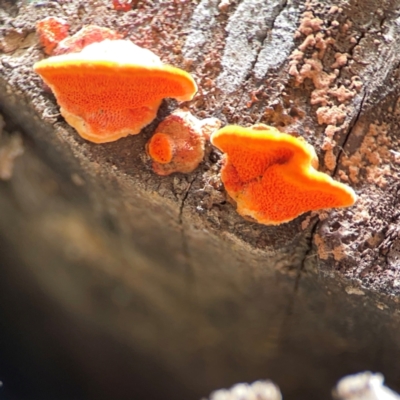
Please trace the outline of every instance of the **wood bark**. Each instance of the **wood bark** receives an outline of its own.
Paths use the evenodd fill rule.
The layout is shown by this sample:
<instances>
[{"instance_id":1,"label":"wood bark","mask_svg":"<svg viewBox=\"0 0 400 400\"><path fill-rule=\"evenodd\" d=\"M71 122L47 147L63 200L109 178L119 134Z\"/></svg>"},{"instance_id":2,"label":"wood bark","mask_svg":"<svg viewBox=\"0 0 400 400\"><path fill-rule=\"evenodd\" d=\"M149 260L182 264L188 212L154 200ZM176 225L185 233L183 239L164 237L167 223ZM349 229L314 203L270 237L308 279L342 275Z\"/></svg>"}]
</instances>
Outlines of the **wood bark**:
<instances>
[{"instance_id":1,"label":"wood bark","mask_svg":"<svg viewBox=\"0 0 400 400\"><path fill-rule=\"evenodd\" d=\"M399 392L400 320L398 305L400 290L400 249L399 222L400 160L399 129L400 1L324 1L266 0L136 1L131 12L115 12L110 1L0 1L0 109L7 121L3 135L24 134L24 154L16 159L11 179L0 183L0 246L5 278L0 280L3 331L11 350L4 350L3 358L9 362L9 391L70 398L152 398L197 399L220 387L228 387L236 382L270 378L278 384L285 398L325 399L340 376L362 369L380 370L391 387ZM353 208L304 215L285 225L265 226L244 220L227 200L219 180L220 154L209 145L204 163L191 175L156 176L143 149L159 121L179 106L188 107L198 118L217 117L225 123L248 125L261 122L303 137L317 148L321 170L352 186L360 197ZM156 120L138 135L100 146L84 141L63 121L53 96L45 90L39 77L31 70L34 62L44 57L35 32L35 22L51 14L68 20L72 34L88 23L116 29L138 45L151 49L164 61L193 73L200 90L192 102L180 105L170 99L163 102ZM22 364L24 383L13 384L13 374Z\"/></svg>"}]
</instances>

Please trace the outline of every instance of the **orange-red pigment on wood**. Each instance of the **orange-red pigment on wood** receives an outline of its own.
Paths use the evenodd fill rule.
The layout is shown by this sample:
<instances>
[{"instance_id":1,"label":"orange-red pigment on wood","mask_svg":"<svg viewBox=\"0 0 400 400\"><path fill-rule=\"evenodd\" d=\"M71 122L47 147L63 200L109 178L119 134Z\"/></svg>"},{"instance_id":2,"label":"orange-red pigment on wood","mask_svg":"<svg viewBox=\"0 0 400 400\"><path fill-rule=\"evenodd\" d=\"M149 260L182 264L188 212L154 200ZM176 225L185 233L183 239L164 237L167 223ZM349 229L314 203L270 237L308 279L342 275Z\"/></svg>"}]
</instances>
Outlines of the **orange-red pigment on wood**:
<instances>
[{"instance_id":1,"label":"orange-red pigment on wood","mask_svg":"<svg viewBox=\"0 0 400 400\"><path fill-rule=\"evenodd\" d=\"M249 128L231 125L225 127L214 133L211 137L211 143L225 153L221 174L221 178L229 195L237 204L237 212L243 216L250 217L260 223L268 225L276 225L287 222L308 211L331 208L352 206L356 199L356 195L352 189L346 185L336 181L326 174L316 170L318 163L314 148L303 139L294 137L269 126L260 124Z\"/></svg>"},{"instance_id":2,"label":"orange-red pigment on wood","mask_svg":"<svg viewBox=\"0 0 400 400\"><path fill-rule=\"evenodd\" d=\"M169 97L182 101L187 101L192 99L197 90L197 86L190 74L178 68L163 64L157 55L146 49L141 48L126 40L104 40L101 42L88 45L81 52L55 56L35 63L34 69L52 90L60 107L61 113L68 123L75 128L82 137L96 143L110 142L131 134L137 134L155 118L162 99Z\"/></svg>"},{"instance_id":3,"label":"orange-red pigment on wood","mask_svg":"<svg viewBox=\"0 0 400 400\"><path fill-rule=\"evenodd\" d=\"M131 10L133 6L134 0L112 0L113 8L118 11L129 11Z\"/></svg>"}]
</instances>

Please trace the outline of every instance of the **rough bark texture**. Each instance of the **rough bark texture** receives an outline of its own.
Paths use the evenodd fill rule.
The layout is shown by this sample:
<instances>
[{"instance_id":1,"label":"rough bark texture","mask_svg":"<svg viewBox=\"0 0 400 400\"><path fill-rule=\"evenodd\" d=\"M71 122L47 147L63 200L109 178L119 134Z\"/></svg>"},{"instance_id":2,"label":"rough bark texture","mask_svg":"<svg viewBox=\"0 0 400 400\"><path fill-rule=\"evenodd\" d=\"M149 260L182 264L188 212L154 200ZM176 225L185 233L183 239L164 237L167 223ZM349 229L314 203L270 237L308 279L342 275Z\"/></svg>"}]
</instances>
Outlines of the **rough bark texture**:
<instances>
[{"instance_id":1,"label":"rough bark texture","mask_svg":"<svg viewBox=\"0 0 400 400\"><path fill-rule=\"evenodd\" d=\"M111 1L45 1L15 2L0 0L0 109L7 118L6 132L21 131L24 135L25 154L16 160L12 179L0 183L0 242L6 277L0 281L5 336L16 347L29 349L29 360L41 360L39 370L22 372L26 383L16 388L52 396L63 386L65 397L134 398L146 392L147 398L194 399L235 382L271 378L280 386L285 399L326 397L338 377L362 369L382 370L392 388L398 389L400 345L398 301L400 292L399 179L400 160L399 141L400 106L399 97L400 30L398 1L382 1L378 9L375 0L318 2L249 0L237 1L213 0L170 2L137 1L133 10L125 13L112 10ZM219 178L220 154L209 146L204 163L193 174L159 177L152 172L143 148L158 122L178 106L173 100L163 101L157 119L140 134L101 146L84 141L61 119L55 100L32 70L33 63L44 57L35 33L35 22L49 15L60 16L71 22L71 34L89 23L113 28L137 44L155 51L164 61L192 72L200 88L193 102L185 104L197 117L218 117L225 123L251 124L262 122L303 137L315 146L320 157L320 169L354 187L360 198L353 208L304 215L289 223L278 226L265 226L243 220L227 200ZM43 376L52 377L46 385L38 383ZM10 327L24 333L18 340ZM10 360L15 353L2 355Z\"/></svg>"}]
</instances>

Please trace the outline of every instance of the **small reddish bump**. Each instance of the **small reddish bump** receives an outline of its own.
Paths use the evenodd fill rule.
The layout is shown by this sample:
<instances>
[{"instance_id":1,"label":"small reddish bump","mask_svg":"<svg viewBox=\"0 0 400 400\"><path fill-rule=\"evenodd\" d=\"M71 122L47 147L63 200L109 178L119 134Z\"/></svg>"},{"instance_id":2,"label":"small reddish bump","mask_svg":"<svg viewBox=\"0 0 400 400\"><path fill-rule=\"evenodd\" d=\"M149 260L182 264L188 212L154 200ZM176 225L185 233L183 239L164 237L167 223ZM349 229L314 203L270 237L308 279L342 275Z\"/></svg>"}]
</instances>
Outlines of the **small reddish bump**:
<instances>
[{"instance_id":1,"label":"small reddish bump","mask_svg":"<svg viewBox=\"0 0 400 400\"><path fill-rule=\"evenodd\" d=\"M205 143L213 132L221 126L221 122L215 118L200 120L195 117L188 111L178 110L163 120L158 126L153 136L146 145L146 149L148 154L152 160L152 165L153 171L159 175L165 176L176 172L185 173L189 173L196 169L203 159L205 152Z\"/></svg>"},{"instance_id":2,"label":"small reddish bump","mask_svg":"<svg viewBox=\"0 0 400 400\"><path fill-rule=\"evenodd\" d=\"M331 208L351 206L356 200L356 195L352 189L345 184L335 181L327 174L317 171L317 158L314 148L304 140L279 131L275 128L261 124L248 128L233 125L224 127L211 136L211 143L225 153L221 174L221 179L229 196L236 202L238 213L245 217L250 217L257 222L268 225L276 225L287 222L308 211Z\"/></svg>"},{"instance_id":3,"label":"small reddish bump","mask_svg":"<svg viewBox=\"0 0 400 400\"><path fill-rule=\"evenodd\" d=\"M55 49L59 42L66 38L68 35L68 31L70 26L64 19L56 17L48 17L36 23L36 27L37 33L39 37L40 42L44 48L44 52L49 55L53 54L53 50Z\"/></svg>"},{"instance_id":4,"label":"small reddish bump","mask_svg":"<svg viewBox=\"0 0 400 400\"><path fill-rule=\"evenodd\" d=\"M156 162L162 164L166 164L171 162L173 155L173 144L168 134L162 133L155 133L152 137L148 143L147 148L148 153L151 158Z\"/></svg>"},{"instance_id":5,"label":"small reddish bump","mask_svg":"<svg viewBox=\"0 0 400 400\"><path fill-rule=\"evenodd\" d=\"M129 11L132 9L134 1L132 0L112 0L113 8L118 11L125 11L123 12Z\"/></svg>"},{"instance_id":6,"label":"small reddish bump","mask_svg":"<svg viewBox=\"0 0 400 400\"><path fill-rule=\"evenodd\" d=\"M155 54L134 44L127 40L106 40L99 43L93 43L85 47L81 52L55 56L35 63L34 69L52 90L60 107L60 112L66 120L84 139L97 143L111 142L131 134L137 134L155 118L162 99L169 97L182 101L188 101L192 99L197 90L197 86L190 74L178 68L163 64Z\"/></svg>"}]
</instances>

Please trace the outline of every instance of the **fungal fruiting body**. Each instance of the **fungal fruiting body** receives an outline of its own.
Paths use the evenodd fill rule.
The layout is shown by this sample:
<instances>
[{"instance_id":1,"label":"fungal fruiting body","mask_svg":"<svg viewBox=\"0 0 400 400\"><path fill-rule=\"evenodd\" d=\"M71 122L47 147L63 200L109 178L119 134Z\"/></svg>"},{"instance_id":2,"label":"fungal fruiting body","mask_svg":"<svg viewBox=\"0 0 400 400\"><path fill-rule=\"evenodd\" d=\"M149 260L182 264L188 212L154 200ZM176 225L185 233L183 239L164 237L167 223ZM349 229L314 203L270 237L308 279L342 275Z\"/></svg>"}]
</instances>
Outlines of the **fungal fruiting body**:
<instances>
[{"instance_id":1,"label":"fungal fruiting body","mask_svg":"<svg viewBox=\"0 0 400 400\"><path fill-rule=\"evenodd\" d=\"M155 173L162 175L168 175L175 172L188 173L192 172L200 164L204 157L205 147L205 141L209 138L209 134L219 128L221 123L217 118L209 118L204 120L200 120L195 117L188 111L178 110L164 119L158 126L154 134L148 142L146 148L148 154L152 160L152 167Z\"/></svg>"},{"instance_id":2,"label":"fungal fruiting body","mask_svg":"<svg viewBox=\"0 0 400 400\"><path fill-rule=\"evenodd\" d=\"M221 178L228 194L237 203L237 210L240 215L250 217L260 223L268 225L276 225L287 222L308 211L331 208L352 206L356 199L356 195L350 187L334 180L327 174L317 171L317 158L314 148L304 140L279 131L275 128L260 124L249 128L237 126L227 126L214 133L211 137L211 143L225 153L221 173Z\"/></svg>"},{"instance_id":3,"label":"fungal fruiting body","mask_svg":"<svg viewBox=\"0 0 400 400\"><path fill-rule=\"evenodd\" d=\"M122 11L129 11L132 9L133 5L133 0L112 0L113 7L115 10Z\"/></svg>"},{"instance_id":4,"label":"fungal fruiting body","mask_svg":"<svg viewBox=\"0 0 400 400\"><path fill-rule=\"evenodd\" d=\"M52 53L52 55L59 55L79 52L89 45L94 43L98 43L103 41L107 39L111 40L115 40L122 39L122 35L108 28L96 26L97 25L87 25L73 35L65 38L59 42Z\"/></svg>"},{"instance_id":5,"label":"fungal fruiting body","mask_svg":"<svg viewBox=\"0 0 400 400\"><path fill-rule=\"evenodd\" d=\"M53 54L54 50L59 43L68 36L68 32L70 25L64 20L60 18L56 17L48 17L36 23L36 28L39 38L40 42L44 48L44 52L49 55Z\"/></svg>"},{"instance_id":6,"label":"fungal fruiting body","mask_svg":"<svg viewBox=\"0 0 400 400\"><path fill-rule=\"evenodd\" d=\"M163 164L161 165L169 164L172 160L174 153L174 147L173 138L169 134L161 132L156 132L149 141L147 145L147 150L149 155L156 164ZM179 125L177 130L181 130L181 126ZM170 125L174 125L173 121ZM166 117L170 120L171 118Z\"/></svg>"},{"instance_id":7,"label":"fungal fruiting body","mask_svg":"<svg viewBox=\"0 0 400 400\"><path fill-rule=\"evenodd\" d=\"M108 28L91 25L84 26L83 28L71 36L68 35L68 31L70 26L65 20L57 17L48 17L36 23L36 30L45 53L49 55L58 55L76 52L80 52L82 49L90 44L100 42L106 39L114 40L121 39L122 35Z\"/></svg>"},{"instance_id":8,"label":"fungal fruiting body","mask_svg":"<svg viewBox=\"0 0 400 400\"><path fill-rule=\"evenodd\" d=\"M156 117L157 111L163 98L171 97L181 101L187 101L192 99L198 88L190 74L178 68L163 64L155 54L126 40L105 40L86 46L81 52L55 56L35 63L34 69L52 90L60 107L60 112L69 124L75 128L82 137L96 143L110 142L131 134L137 134Z\"/></svg>"}]
</instances>

